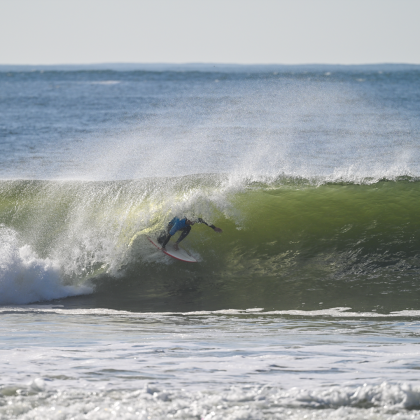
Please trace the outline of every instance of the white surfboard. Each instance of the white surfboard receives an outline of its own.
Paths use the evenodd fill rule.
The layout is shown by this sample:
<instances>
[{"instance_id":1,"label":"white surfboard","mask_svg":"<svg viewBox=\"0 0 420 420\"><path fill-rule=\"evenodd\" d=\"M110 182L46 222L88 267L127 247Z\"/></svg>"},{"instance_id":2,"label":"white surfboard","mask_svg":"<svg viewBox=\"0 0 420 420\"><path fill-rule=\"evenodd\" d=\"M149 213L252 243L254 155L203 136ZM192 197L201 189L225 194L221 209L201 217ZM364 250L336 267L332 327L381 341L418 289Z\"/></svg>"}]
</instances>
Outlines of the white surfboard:
<instances>
[{"instance_id":1,"label":"white surfboard","mask_svg":"<svg viewBox=\"0 0 420 420\"><path fill-rule=\"evenodd\" d=\"M167 255L178 260L186 262L194 263L198 262L195 258L184 249L180 247L177 251L172 243L168 243L165 248L166 249L162 249L161 245L155 240L149 237L147 237L152 244L157 248Z\"/></svg>"}]
</instances>

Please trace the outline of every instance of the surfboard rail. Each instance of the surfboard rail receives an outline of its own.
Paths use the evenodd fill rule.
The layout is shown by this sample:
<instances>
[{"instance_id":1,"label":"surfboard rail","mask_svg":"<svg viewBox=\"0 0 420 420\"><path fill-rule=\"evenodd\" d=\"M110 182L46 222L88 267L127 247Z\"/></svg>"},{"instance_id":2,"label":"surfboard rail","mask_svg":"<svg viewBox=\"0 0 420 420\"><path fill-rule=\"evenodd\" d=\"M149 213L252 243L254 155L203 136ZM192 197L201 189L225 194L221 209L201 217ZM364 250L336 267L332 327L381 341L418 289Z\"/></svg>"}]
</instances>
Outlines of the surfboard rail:
<instances>
[{"instance_id":1,"label":"surfboard rail","mask_svg":"<svg viewBox=\"0 0 420 420\"><path fill-rule=\"evenodd\" d=\"M167 244L166 247L168 249L164 249L154 240L151 237L147 236L147 238L154 246L165 254L177 260L190 263L196 263L198 262L188 251L181 247L179 247L179 250L174 249L176 248L171 244Z\"/></svg>"}]
</instances>

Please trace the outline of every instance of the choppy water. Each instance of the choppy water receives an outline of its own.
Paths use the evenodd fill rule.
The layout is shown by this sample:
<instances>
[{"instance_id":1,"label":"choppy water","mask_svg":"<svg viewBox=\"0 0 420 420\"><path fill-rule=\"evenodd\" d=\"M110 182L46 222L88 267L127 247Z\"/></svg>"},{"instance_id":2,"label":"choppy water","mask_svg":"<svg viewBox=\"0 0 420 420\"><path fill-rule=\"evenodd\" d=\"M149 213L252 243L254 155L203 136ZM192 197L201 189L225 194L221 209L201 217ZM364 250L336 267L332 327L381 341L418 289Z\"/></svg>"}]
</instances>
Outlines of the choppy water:
<instances>
[{"instance_id":1,"label":"choppy water","mask_svg":"<svg viewBox=\"0 0 420 420\"><path fill-rule=\"evenodd\" d=\"M1 341L0 418L203 418L207 419L286 418L420 418L419 355L419 199L420 71L416 66L319 67L264 67L190 68L119 71L63 69L32 71L4 67L0 73L0 291ZM189 266L171 259L152 248L144 236L157 234L175 214L203 218L224 229L220 236L204 225L196 225L183 244L200 262Z\"/></svg>"}]
</instances>

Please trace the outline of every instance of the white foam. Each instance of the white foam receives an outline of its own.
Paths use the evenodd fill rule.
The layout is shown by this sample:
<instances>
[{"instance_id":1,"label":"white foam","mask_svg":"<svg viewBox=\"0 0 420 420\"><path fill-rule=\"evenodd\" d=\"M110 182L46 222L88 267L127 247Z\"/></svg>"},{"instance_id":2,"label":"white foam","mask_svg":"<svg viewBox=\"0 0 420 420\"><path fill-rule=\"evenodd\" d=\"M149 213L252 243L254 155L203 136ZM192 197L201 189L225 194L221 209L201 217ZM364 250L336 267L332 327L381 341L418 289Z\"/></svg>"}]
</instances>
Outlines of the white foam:
<instances>
[{"instance_id":1,"label":"white foam","mask_svg":"<svg viewBox=\"0 0 420 420\"><path fill-rule=\"evenodd\" d=\"M122 316L132 318L154 318L178 316L201 316L205 317L222 315L227 316L246 316L256 318L270 316L277 317L290 316L308 318L316 318L320 317L335 318L407 318L420 318L420 310L408 310L394 311L387 314L373 312L364 312L348 311L352 308L344 307L340 307L317 310L295 310L273 311L266 311L262 308L251 308L243 310L239 309L227 309L211 311L169 312L132 312L128 311L103 308L75 309L67 309L60 305L33 305L15 306L7 304L11 306L4 306L0 308L0 313L20 313L18 312L27 313L32 311L38 313L52 313L70 315Z\"/></svg>"},{"instance_id":2,"label":"white foam","mask_svg":"<svg viewBox=\"0 0 420 420\"><path fill-rule=\"evenodd\" d=\"M18 235L11 229L0 225L0 304L6 305L15 304L22 304L60 298L88 293L92 293L92 288L84 285L64 285L62 279L58 262L48 258L39 258L29 245L23 245L19 244Z\"/></svg>"},{"instance_id":3,"label":"white foam","mask_svg":"<svg viewBox=\"0 0 420 420\"><path fill-rule=\"evenodd\" d=\"M45 419L68 418L109 419L132 419L199 418L203 420L235 420L285 418L290 419L384 419L420 419L420 413L412 410L420 407L420 388L404 384L363 385L358 387L333 387L314 389L291 388L287 390L262 386L235 386L219 391L190 391L182 389L170 390L151 384L135 391L103 391L97 392L81 391L51 392L41 378L35 378L26 389L19 389L16 396L6 396L7 404L0 407L0 415L12 415L27 419L41 418ZM7 390L6 394L13 394L13 390Z\"/></svg>"}]
</instances>

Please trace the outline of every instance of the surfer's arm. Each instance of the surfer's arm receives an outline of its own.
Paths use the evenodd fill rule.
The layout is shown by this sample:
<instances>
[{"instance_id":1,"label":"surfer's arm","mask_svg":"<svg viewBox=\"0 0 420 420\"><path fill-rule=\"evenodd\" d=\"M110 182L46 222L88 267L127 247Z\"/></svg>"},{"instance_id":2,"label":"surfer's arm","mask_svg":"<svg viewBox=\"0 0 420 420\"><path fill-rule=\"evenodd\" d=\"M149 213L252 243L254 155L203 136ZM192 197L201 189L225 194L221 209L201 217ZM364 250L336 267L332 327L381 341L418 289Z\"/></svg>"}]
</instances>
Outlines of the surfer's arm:
<instances>
[{"instance_id":1,"label":"surfer's arm","mask_svg":"<svg viewBox=\"0 0 420 420\"><path fill-rule=\"evenodd\" d=\"M208 226L214 230L216 232L222 233L222 229L218 228L214 225L213 224L209 224L202 219L203 218L198 218L198 223L202 223Z\"/></svg>"}]
</instances>

